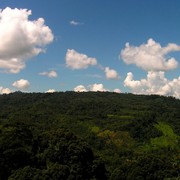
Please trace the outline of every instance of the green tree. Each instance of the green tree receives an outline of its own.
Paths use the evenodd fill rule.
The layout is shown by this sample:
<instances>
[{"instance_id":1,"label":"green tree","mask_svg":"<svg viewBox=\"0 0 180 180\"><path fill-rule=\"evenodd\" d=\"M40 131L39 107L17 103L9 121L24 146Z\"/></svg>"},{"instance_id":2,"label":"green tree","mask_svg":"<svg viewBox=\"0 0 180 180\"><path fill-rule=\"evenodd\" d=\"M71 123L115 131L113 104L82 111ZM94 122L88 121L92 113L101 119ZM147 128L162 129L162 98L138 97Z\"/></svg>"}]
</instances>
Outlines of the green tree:
<instances>
[{"instance_id":1,"label":"green tree","mask_svg":"<svg viewBox=\"0 0 180 180\"><path fill-rule=\"evenodd\" d=\"M16 123L10 124L6 124L1 128L0 135L0 157L1 161L0 166L0 173L2 178L6 179L10 174L12 170L16 170L32 163L32 152L33 138L32 133L29 129L24 123L14 122Z\"/></svg>"}]
</instances>

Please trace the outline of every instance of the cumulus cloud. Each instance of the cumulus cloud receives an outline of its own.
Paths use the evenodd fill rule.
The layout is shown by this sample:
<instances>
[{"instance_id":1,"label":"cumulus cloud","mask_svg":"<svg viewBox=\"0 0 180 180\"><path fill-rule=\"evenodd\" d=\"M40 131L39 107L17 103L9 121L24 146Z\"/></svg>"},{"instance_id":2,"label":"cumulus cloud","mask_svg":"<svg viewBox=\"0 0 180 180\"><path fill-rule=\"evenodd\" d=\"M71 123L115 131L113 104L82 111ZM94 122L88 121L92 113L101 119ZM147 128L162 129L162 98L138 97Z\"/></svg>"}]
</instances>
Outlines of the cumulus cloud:
<instances>
[{"instance_id":1,"label":"cumulus cloud","mask_svg":"<svg viewBox=\"0 0 180 180\"><path fill-rule=\"evenodd\" d=\"M39 73L39 75L48 76L50 78L56 78L58 75L56 71L53 70L49 72L43 72Z\"/></svg>"},{"instance_id":2,"label":"cumulus cloud","mask_svg":"<svg viewBox=\"0 0 180 180\"><path fill-rule=\"evenodd\" d=\"M129 43L126 43L126 45L124 49L121 52L120 56L125 63L128 64L134 64L144 70L149 71L165 71L174 69L178 67L178 63L175 58L169 56L168 54L175 51L180 51L180 46L176 44L171 43L164 47L163 47L158 43L153 40L154 39L149 39L146 44L143 44L138 47L134 46L130 46Z\"/></svg>"},{"instance_id":3,"label":"cumulus cloud","mask_svg":"<svg viewBox=\"0 0 180 180\"><path fill-rule=\"evenodd\" d=\"M66 59L65 57L67 67L71 68L72 69L85 69L89 67L90 66L97 65L97 61L96 58L92 58L87 56L87 55L79 53L73 49L68 49L66 55Z\"/></svg>"},{"instance_id":4,"label":"cumulus cloud","mask_svg":"<svg viewBox=\"0 0 180 180\"><path fill-rule=\"evenodd\" d=\"M42 18L32 21L28 19L31 14L31 11L26 9L16 9L18 8L12 9L8 7L3 10L0 10L0 40L1 38L0 45L0 68L10 73L17 73L24 68L26 63L27 59L31 58L37 55L42 52L45 52L44 47L48 44L53 41L53 35L50 28L44 24L44 19Z\"/></svg>"},{"instance_id":5,"label":"cumulus cloud","mask_svg":"<svg viewBox=\"0 0 180 180\"><path fill-rule=\"evenodd\" d=\"M57 91L54 89L50 89L45 92L47 93L53 93Z\"/></svg>"},{"instance_id":6,"label":"cumulus cloud","mask_svg":"<svg viewBox=\"0 0 180 180\"><path fill-rule=\"evenodd\" d=\"M105 88L103 84L99 83L101 84L96 83L94 84L89 85L86 87L83 85L79 85L74 88L74 91L77 92L85 92L92 91L97 92L98 91L103 92L110 91L110 90ZM118 89L114 89L113 92L120 93L121 93L121 90L117 88Z\"/></svg>"},{"instance_id":7,"label":"cumulus cloud","mask_svg":"<svg viewBox=\"0 0 180 180\"><path fill-rule=\"evenodd\" d=\"M27 90L28 89L30 85L29 81L24 79L20 79L20 80L14 82L12 85L13 86L18 89L23 90Z\"/></svg>"},{"instance_id":8,"label":"cumulus cloud","mask_svg":"<svg viewBox=\"0 0 180 180\"><path fill-rule=\"evenodd\" d=\"M104 70L105 74L106 74L106 78L109 79L117 79L115 80L119 79L119 76L116 70L112 69L111 69L108 67L107 66Z\"/></svg>"},{"instance_id":9,"label":"cumulus cloud","mask_svg":"<svg viewBox=\"0 0 180 180\"><path fill-rule=\"evenodd\" d=\"M75 21L76 20L73 20L69 22L71 24L69 25L77 26L83 24L83 23Z\"/></svg>"},{"instance_id":10,"label":"cumulus cloud","mask_svg":"<svg viewBox=\"0 0 180 180\"><path fill-rule=\"evenodd\" d=\"M99 84L95 83L96 84L89 85L89 90L92 91L101 91L101 92L105 91L109 91L109 90L104 88L103 84Z\"/></svg>"},{"instance_id":11,"label":"cumulus cloud","mask_svg":"<svg viewBox=\"0 0 180 180\"><path fill-rule=\"evenodd\" d=\"M128 73L126 78L124 81L124 86L125 86L131 89L133 93L140 94L156 94L168 96L173 96L177 98L180 98L180 75L179 77L172 80L168 80L165 76L165 74L163 71L157 72L149 71L147 75L146 79L136 80L134 80L133 74L130 72Z\"/></svg>"},{"instance_id":12,"label":"cumulus cloud","mask_svg":"<svg viewBox=\"0 0 180 180\"><path fill-rule=\"evenodd\" d=\"M109 91L109 90L104 88L103 84L99 84L95 83L96 84L92 84L86 87L82 85L79 85L73 89L75 90L73 91L80 92L95 91L96 92L97 91L101 91L101 92L105 91Z\"/></svg>"},{"instance_id":13,"label":"cumulus cloud","mask_svg":"<svg viewBox=\"0 0 180 180\"><path fill-rule=\"evenodd\" d=\"M116 89L115 88L113 92L117 93L121 93L121 90L117 88Z\"/></svg>"},{"instance_id":14,"label":"cumulus cloud","mask_svg":"<svg viewBox=\"0 0 180 180\"><path fill-rule=\"evenodd\" d=\"M8 88L6 88L0 87L0 94L7 94L11 93L11 90Z\"/></svg>"},{"instance_id":15,"label":"cumulus cloud","mask_svg":"<svg viewBox=\"0 0 180 180\"><path fill-rule=\"evenodd\" d=\"M87 92L87 88L86 90L85 86L81 85L79 85L75 87L74 90L76 92Z\"/></svg>"}]
</instances>

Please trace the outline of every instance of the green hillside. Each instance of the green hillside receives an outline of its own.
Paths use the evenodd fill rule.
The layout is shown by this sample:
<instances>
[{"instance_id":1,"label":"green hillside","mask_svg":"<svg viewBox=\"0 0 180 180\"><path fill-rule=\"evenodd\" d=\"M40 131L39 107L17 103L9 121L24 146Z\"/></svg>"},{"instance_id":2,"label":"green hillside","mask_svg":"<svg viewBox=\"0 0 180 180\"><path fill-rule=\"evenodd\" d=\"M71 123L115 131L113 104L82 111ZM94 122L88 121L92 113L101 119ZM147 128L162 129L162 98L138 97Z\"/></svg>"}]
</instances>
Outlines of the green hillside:
<instances>
[{"instance_id":1,"label":"green hillside","mask_svg":"<svg viewBox=\"0 0 180 180\"><path fill-rule=\"evenodd\" d=\"M118 180L164 179L180 179L180 100L170 97L166 97L155 95L146 95L121 94L106 92L86 92L82 93L70 92L44 93L25 93L17 92L7 95L0 95L0 179L4 180L8 179L13 180L54 180L63 179L74 180L103 179Z\"/></svg>"}]
</instances>

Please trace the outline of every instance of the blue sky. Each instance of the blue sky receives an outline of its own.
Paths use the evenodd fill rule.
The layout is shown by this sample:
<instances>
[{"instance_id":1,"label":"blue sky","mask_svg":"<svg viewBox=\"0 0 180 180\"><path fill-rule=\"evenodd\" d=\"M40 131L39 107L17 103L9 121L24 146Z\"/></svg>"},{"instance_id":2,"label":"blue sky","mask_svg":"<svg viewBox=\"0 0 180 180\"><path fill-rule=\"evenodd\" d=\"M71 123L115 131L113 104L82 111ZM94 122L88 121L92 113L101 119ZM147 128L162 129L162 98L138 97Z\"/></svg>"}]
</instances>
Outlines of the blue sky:
<instances>
[{"instance_id":1,"label":"blue sky","mask_svg":"<svg viewBox=\"0 0 180 180\"><path fill-rule=\"evenodd\" d=\"M45 1L43 0L30 0L26 1L20 0L4 0L0 2L1 13L0 32L1 41L0 46L0 94L19 90L29 92L64 91L68 90L83 91L103 91L130 92L138 94L160 94L180 98L180 72L179 68L180 60L180 25L179 21L180 13L180 0L171 1L167 0L160 1L154 0L149 1L145 0L64 0Z\"/></svg>"}]
</instances>

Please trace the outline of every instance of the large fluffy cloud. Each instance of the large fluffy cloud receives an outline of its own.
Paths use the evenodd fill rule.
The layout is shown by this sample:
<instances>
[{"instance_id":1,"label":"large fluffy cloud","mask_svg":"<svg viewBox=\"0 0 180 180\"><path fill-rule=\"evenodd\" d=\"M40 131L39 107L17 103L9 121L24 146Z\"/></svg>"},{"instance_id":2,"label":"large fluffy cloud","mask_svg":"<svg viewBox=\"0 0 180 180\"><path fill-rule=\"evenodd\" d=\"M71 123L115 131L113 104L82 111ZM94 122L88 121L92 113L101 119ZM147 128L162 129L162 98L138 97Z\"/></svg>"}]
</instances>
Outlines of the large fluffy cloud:
<instances>
[{"instance_id":1,"label":"large fluffy cloud","mask_svg":"<svg viewBox=\"0 0 180 180\"><path fill-rule=\"evenodd\" d=\"M20 90L24 90L28 89L30 85L29 81L24 79L20 79L20 80L14 82L12 85L16 88Z\"/></svg>"},{"instance_id":2,"label":"large fluffy cloud","mask_svg":"<svg viewBox=\"0 0 180 180\"><path fill-rule=\"evenodd\" d=\"M165 77L165 73L161 71L159 72L157 72L149 71L146 79L136 80L134 80L133 74L130 72L128 73L126 78L124 81L124 86L128 87L129 88L134 92L132 93L141 94L156 94L168 96L173 96L177 98L180 98L180 75L177 79L169 80Z\"/></svg>"},{"instance_id":3,"label":"large fluffy cloud","mask_svg":"<svg viewBox=\"0 0 180 180\"><path fill-rule=\"evenodd\" d=\"M56 71L53 70L48 72L43 72L39 73L39 75L46 76L48 76L50 78L56 78L58 75Z\"/></svg>"},{"instance_id":4,"label":"large fluffy cloud","mask_svg":"<svg viewBox=\"0 0 180 180\"><path fill-rule=\"evenodd\" d=\"M6 88L0 87L0 94L7 94L11 93L11 90L8 88Z\"/></svg>"},{"instance_id":5,"label":"large fluffy cloud","mask_svg":"<svg viewBox=\"0 0 180 180\"><path fill-rule=\"evenodd\" d=\"M96 65L97 63L97 62L96 58L92 58L87 56L87 55L79 53L73 49L68 49L66 55L66 59L65 57L67 67L71 68L72 69L85 69L89 67L90 66Z\"/></svg>"},{"instance_id":6,"label":"large fluffy cloud","mask_svg":"<svg viewBox=\"0 0 180 180\"><path fill-rule=\"evenodd\" d=\"M12 9L8 7L3 10L0 10L0 40L1 38L0 45L0 68L8 72L13 73L17 73L25 67L26 60L32 57L37 55L42 52L44 52L44 47L48 44L53 41L53 35L49 27L44 24L44 19L42 18L32 21L27 18L31 15L31 11L26 9L16 9L18 8Z\"/></svg>"},{"instance_id":7,"label":"large fluffy cloud","mask_svg":"<svg viewBox=\"0 0 180 180\"><path fill-rule=\"evenodd\" d=\"M122 50L120 55L122 60L127 64L134 64L139 67L147 71L165 71L177 68L178 64L178 63L175 58L169 56L168 54L175 51L180 51L180 46L172 43L169 44L165 47L161 47L161 45L153 40L154 39L149 39L146 44L143 44L138 47L134 46L130 46L129 43L126 43L126 45L124 49Z\"/></svg>"},{"instance_id":8,"label":"large fluffy cloud","mask_svg":"<svg viewBox=\"0 0 180 180\"><path fill-rule=\"evenodd\" d=\"M104 70L105 74L106 74L106 78L109 79L117 79L115 80L119 79L119 76L116 70L112 69L111 69L108 67L107 66Z\"/></svg>"}]
</instances>

